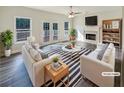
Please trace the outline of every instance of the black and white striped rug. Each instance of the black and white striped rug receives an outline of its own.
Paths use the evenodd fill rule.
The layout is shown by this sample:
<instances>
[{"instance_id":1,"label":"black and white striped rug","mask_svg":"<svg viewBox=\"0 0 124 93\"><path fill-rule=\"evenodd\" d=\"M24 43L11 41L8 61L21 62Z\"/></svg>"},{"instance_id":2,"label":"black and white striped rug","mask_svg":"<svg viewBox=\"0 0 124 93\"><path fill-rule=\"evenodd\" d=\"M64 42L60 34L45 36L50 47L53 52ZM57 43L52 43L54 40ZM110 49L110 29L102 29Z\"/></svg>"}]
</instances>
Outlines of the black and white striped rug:
<instances>
[{"instance_id":1,"label":"black and white striped rug","mask_svg":"<svg viewBox=\"0 0 124 93\"><path fill-rule=\"evenodd\" d=\"M65 63L69 66L69 87L73 87L81 80L80 67L80 63L79 60L80 62L80 57L82 54L86 55L90 53L92 50L84 48L80 49L82 50L78 52L78 55L77 52L74 52L73 54L69 52L66 52L61 49L61 47L59 47L55 49L50 50L52 51L47 52L49 56L58 53L56 54L60 54L62 57L62 59L64 62ZM46 82L45 86L48 87L52 87L53 85L53 83L51 79L50 81ZM60 81L59 80L56 84L57 87L64 87L65 85ZM67 77L65 77L61 80L63 80L63 82L67 82Z\"/></svg>"}]
</instances>

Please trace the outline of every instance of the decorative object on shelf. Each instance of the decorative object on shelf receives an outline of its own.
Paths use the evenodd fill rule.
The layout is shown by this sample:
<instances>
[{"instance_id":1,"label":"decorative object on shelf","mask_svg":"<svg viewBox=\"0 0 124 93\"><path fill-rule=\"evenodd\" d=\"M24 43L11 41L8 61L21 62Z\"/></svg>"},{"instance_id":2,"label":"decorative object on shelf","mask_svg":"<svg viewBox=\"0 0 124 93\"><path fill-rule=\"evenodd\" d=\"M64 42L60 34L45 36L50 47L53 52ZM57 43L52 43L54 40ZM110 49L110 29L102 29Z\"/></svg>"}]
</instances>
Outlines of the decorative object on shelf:
<instances>
[{"instance_id":1,"label":"decorative object on shelf","mask_svg":"<svg viewBox=\"0 0 124 93\"><path fill-rule=\"evenodd\" d=\"M5 48L5 56L8 57L11 55L11 48L13 41L12 43L13 39L13 32L10 31L12 30L6 30L6 31L1 33L1 40Z\"/></svg>"},{"instance_id":2,"label":"decorative object on shelf","mask_svg":"<svg viewBox=\"0 0 124 93\"><path fill-rule=\"evenodd\" d=\"M112 29L118 29L119 27L119 21L112 21Z\"/></svg>"}]
</instances>

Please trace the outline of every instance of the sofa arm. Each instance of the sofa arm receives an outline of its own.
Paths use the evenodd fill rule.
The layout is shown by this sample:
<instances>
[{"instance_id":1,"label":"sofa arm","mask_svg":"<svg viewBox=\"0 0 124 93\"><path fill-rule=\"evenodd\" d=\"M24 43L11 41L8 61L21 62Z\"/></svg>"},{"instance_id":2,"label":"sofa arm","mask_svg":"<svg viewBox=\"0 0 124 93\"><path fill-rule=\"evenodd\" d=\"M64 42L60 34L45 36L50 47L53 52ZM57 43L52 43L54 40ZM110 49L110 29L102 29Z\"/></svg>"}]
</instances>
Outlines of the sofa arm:
<instances>
[{"instance_id":1,"label":"sofa arm","mask_svg":"<svg viewBox=\"0 0 124 93\"><path fill-rule=\"evenodd\" d=\"M105 87L110 86L114 86L114 77L112 76L113 77L107 76L109 77L102 76L102 72L114 72L114 67L111 65L102 61L88 57L89 56L82 55L80 58L80 70L83 75L90 80L99 86L107 86Z\"/></svg>"},{"instance_id":2,"label":"sofa arm","mask_svg":"<svg viewBox=\"0 0 124 93\"><path fill-rule=\"evenodd\" d=\"M38 62L35 62L33 65L33 75L34 79L33 77L34 84L33 85L38 87L42 85L43 83L44 85L44 75L45 77L44 70L44 66L50 63L52 63L53 58L56 57L58 57L61 61L61 56L59 54L55 54L46 59L44 59Z\"/></svg>"},{"instance_id":3,"label":"sofa arm","mask_svg":"<svg viewBox=\"0 0 124 93\"><path fill-rule=\"evenodd\" d=\"M42 86L40 85L44 84L44 74L45 76L44 71L44 66L52 62L49 58L47 59L45 59L39 62L37 62L33 64L33 78L34 84L33 85L37 87Z\"/></svg>"}]
</instances>

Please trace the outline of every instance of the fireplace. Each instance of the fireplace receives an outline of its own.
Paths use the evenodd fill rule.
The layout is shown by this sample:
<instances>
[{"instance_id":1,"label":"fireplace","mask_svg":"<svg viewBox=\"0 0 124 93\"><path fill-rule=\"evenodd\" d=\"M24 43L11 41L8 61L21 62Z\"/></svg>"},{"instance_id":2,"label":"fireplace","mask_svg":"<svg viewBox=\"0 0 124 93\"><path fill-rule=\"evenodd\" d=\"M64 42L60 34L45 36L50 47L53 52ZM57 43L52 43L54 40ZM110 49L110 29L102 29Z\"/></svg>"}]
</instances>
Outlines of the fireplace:
<instances>
[{"instance_id":1,"label":"fireplace","mask_svg":"<svg viewBox=\"0 0 124 93\"><path fill-rule=\"evenodd\" d=\"M86 34L86 39L91 40L96 40L96 34Z\"/></svg>"},{"instance_id":2,"label":"fireplace","mask_svg":"<svg viewBox=\"0 0 124 93\"><path fill-rule=\"evenodd\" d=\"M89 43L97 44L99 41L99 31L85 31L84 34L85 41Z\"/></svg>"}]
</instances>

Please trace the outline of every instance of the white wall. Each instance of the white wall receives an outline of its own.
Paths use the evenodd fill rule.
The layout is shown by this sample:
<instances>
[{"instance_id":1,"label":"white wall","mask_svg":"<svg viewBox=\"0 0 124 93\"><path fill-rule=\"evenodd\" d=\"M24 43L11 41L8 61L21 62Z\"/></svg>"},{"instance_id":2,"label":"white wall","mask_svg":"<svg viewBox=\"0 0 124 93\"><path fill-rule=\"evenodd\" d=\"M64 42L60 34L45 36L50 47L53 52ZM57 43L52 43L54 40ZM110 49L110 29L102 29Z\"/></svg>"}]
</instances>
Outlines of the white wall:
<instances>
[{"instance_id":1,"label":"white wall","mask_svg":"<svg viewBox=\"0 0 124 93\"><path fill-rule=\"evenodd\" d=\"M91 13L93 14L88 13L90 14L80 15L78 16L73 19L73 26L78 32L79 33L81 34L79 36L81 37L77 39L80 41L84 41L83 37L84 39L84 31L88 31L86 30L90 31L94 31L98 30L100 35L100 42L102 42L102 20L112 19L121 18L122 18L122 9L121 6L119 10L111 11L103 12ZM85 16L98 16L98 25L96 26L85 26Z\"/></svg>"},{"instance_id":2,"label":"white wall","mask_svg":"<svg viewBox=\"0 0 124 93\"><path fill-rule=\"evenodd\" d=\"M2 7L1 5L0 10L0 32L5 31L3 30L9 29L13 31L15 34L14 25L14 17L17 16L27 17L32 18L32 35L36 37L37 42L41 44L46 44L44 43L43 42L42 34L43 30L42 26L43 24L41 23L46 22L51 22L49 23L57 22L59 26L59 40L57 41L63 41L65 40L64 35L64 22L67 21L71 22L69 18L68 20L68 17L64 15L53 13L37 10L24 7ZM12 48L13 52L15 52L20 51L23 44L24 43L16 44L18 43L14 43ZM51 40L49 43L53 43L54 41Z\"/></svg>"},{"instance_id":3,"label":"white wall","mask_svg":"<svg viewBox=\"0 0 124 93\"><path fill-rule=\"evenodd\" d=\"M123 30L122 35L122 47L124 52L124 5L122 8L122 32Z\"/></svg>"}]
</instances>

